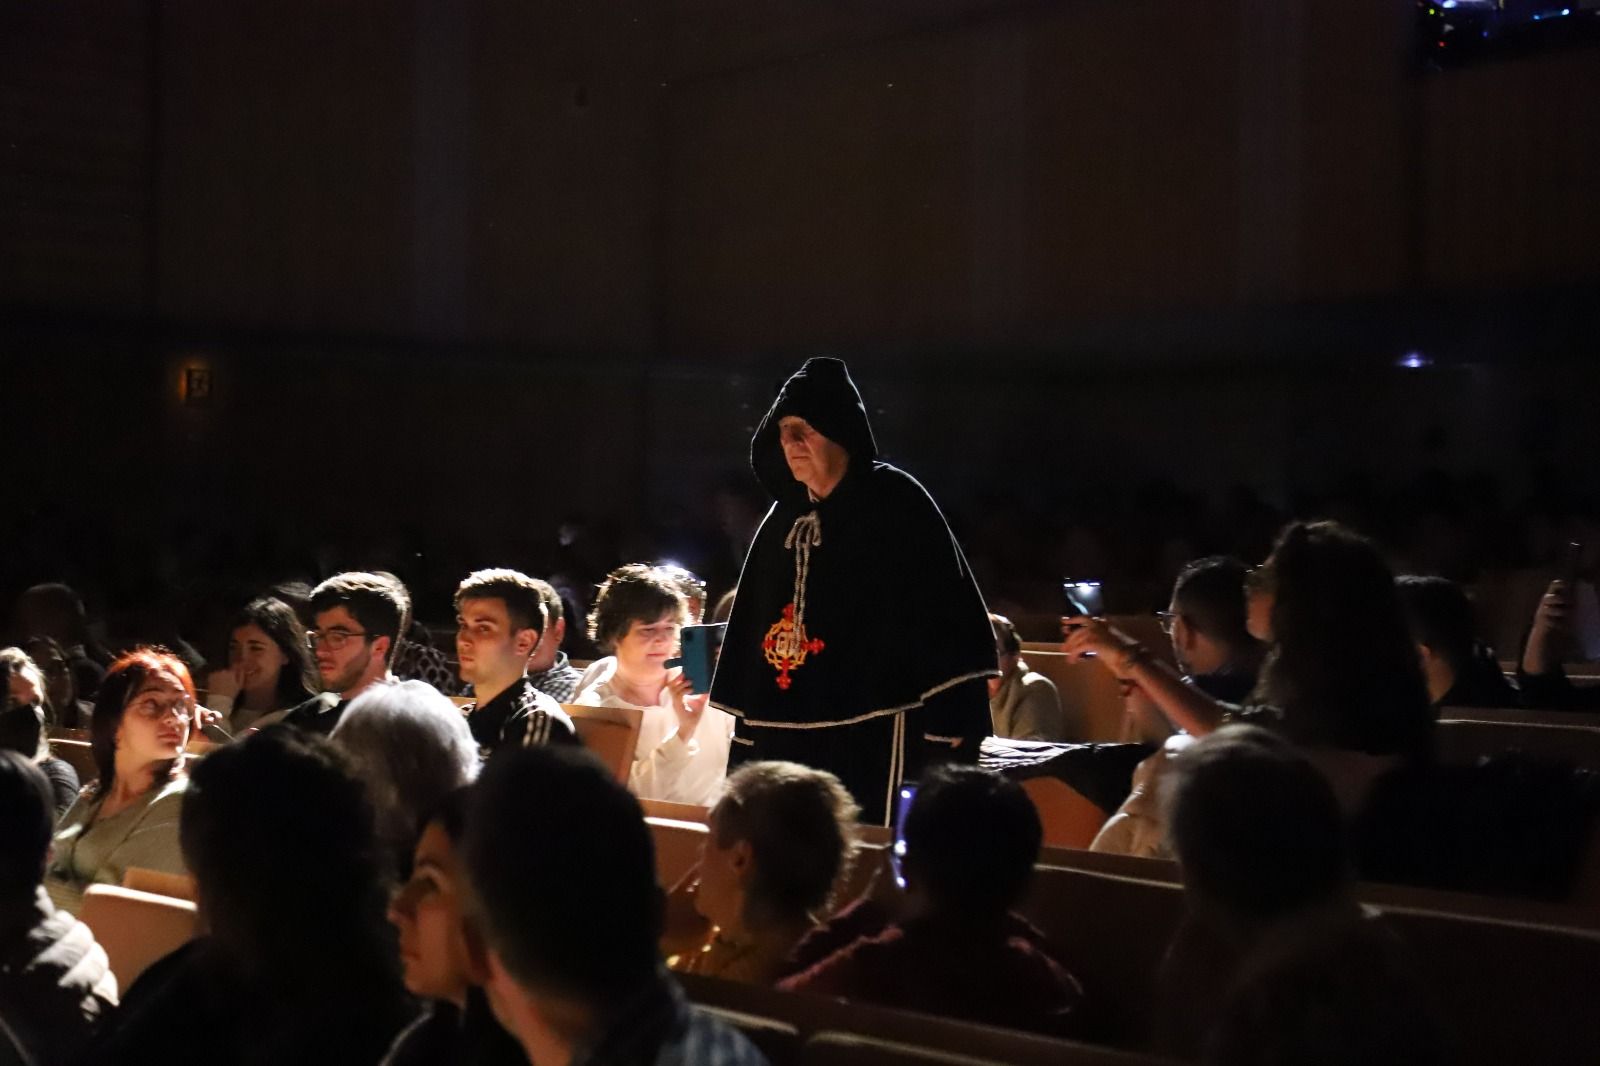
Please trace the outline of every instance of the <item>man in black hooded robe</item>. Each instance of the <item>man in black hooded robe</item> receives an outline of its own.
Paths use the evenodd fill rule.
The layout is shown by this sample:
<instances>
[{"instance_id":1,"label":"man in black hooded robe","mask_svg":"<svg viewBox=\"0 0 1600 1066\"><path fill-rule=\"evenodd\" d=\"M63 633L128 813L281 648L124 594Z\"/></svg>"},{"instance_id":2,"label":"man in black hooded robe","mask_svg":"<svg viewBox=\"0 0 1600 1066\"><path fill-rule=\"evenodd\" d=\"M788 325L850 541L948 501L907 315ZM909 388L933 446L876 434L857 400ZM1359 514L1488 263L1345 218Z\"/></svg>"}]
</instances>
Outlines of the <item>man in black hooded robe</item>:
<instances>
[{"instance_id":1,"label":"man in black hooded robe","mask_svg":"<svg viewBox=\"0 0 1600 1066\"><path fill-rule=\"evenodd\" d=\"M851 790L867 823L885 824L894 811L894 792L932 759L976 761L981 738L991 732L986 679L998 673L993 633L984 602L962 553L936 504L915 478L877 458L877 448L863 404L843 361L814 357L788 380L752 438L751 463L761 483L775 499L746 558L711 692L711 703L737 718L729 768L750 760L784 759L831 771Z\"/></svg>"}]
</instances>

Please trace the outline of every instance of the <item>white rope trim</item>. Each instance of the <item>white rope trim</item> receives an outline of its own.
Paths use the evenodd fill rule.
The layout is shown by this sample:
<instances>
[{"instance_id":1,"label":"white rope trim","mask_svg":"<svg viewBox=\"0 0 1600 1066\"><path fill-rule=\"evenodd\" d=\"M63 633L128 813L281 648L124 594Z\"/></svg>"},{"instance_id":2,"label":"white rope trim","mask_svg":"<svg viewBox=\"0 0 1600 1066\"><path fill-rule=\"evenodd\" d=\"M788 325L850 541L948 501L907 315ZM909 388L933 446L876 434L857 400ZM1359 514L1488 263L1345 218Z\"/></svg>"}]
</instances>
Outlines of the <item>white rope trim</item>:
<instances>
[{"instance_id":1,"label":"white rope trim","mask_svg":"<svg viewBox=\"0 0 1600 1066\"><path fill-rule=\"evenodd\" d=\"M958 684L975 679L998 676L998 670L985 670L955 677L925 692L918 701L902 705L870 711L848 719L806 723L768 721L751 719L745 711L726 704L713 702L708 705L745 720L753 727L796 729L815 729L839 727L856 724L888 714L896 714L921 708L927 698L942 692Z\"/></svg>"},{"instance_id":2,"label":"white rope trim","mask_svg":"<svg viewBox=\"0 0 1600 1066\"><path fill-rule=\"evenodd\" d=\"M752 740L734 735L730 737L731 742L747 746L754 746L755 742Z\"/></svg>"}]
</instances>

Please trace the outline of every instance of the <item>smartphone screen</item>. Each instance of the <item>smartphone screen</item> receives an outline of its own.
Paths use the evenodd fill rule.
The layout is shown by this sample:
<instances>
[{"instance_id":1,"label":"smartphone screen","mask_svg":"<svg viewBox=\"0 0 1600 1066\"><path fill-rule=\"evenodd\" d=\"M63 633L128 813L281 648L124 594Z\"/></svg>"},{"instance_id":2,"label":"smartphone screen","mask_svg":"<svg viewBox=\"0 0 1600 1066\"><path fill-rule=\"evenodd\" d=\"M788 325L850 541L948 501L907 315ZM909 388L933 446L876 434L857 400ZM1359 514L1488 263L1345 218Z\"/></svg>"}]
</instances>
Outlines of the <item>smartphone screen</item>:
<instances>
[{"instance_id":1,"label":"smartphone screen","mask_svg":"<svg viewBox=\"0 0 1600 1066\"><path fill-rule=\"evenodd\" d=\"M1099 581L1064 578L1062 582L1063 606L1063 613L1070 617L1084 616L1099 617L1104 615L1104 606L1101 583Z\"/></svg>"},{"instance_id":2,"label":"smartphone screen","mask_svg":"<svg viewBox=\"0 0 1600 1066\"><path fill-rule=\"evenodd\" d=\"M697 693L709 693L717 659L726 633L727 623L684 626L681 631L682 664L693 691Z\"/></svg>"},{"instance_id":3,"label":"smartphone screen","mask_svg":"<svg viewBox=\"0 0 1600 1066\"><path fill-rule=\"evenodd\" d=\"M904 890L906 884L903 868L903 861L906 850L904 831L906 819L915 797L918 786L914 783L903 783L898 792L895 810L894 825L894 838L890 856L891 866L897 885Z\"/></svg>"}]
</instances>

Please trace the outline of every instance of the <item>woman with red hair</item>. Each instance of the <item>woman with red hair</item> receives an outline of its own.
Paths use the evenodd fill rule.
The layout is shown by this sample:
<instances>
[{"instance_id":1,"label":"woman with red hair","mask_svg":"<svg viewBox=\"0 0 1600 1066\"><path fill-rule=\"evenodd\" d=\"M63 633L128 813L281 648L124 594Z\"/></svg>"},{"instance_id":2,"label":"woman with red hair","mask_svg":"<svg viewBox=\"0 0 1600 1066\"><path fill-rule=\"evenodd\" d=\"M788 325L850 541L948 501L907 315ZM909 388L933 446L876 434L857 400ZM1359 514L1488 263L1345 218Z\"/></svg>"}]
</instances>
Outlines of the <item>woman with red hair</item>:
<instances>
[{"instance_id":1,"label":"woman with red hair","mask_svg":"<svg viewBox=\"0 0 1600 1066\"><path fill-rule=\"evenodd\" d=\"M89 883L120 884L128 867L142 867L170 873L185 873L179 842L179 814L187 779L183 759L196 711L195 689L186 665L164 649L140 648L117 659L108 670L99 689L91 722L91 747L99 779L84 789L57 827L46 885L55 904L75 913Z\"/></svg>"}]
</instances>

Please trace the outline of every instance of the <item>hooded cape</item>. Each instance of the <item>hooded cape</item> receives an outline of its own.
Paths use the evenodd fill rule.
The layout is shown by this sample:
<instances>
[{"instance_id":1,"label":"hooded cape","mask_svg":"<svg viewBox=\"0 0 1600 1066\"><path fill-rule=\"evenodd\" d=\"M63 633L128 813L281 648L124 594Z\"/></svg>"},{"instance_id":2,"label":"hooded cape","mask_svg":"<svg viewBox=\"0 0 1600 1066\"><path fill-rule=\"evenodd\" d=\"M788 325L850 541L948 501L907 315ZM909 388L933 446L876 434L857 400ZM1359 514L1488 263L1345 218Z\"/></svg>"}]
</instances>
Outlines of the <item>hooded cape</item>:
<instances>
[{"instance_id":1,"label":"hooded cape","mask_svg":"<svg viewBox=\"0 0 1600 1066\"><path fill-rule=\"evenodd\" d=\"M750 459L759 481L775 499L748 553L711 691L711 702L753 727L814 730L922 709L928 700L960 683L997 674L994 640L986 608L962 553L936 503L912 476L880 460L864 404L842 361L814 357L787 381L753 436ZM815 502L790 473L779 438L779 420L796 415L850 452L846 475L826 499ZM949 726L913 721L909 735L949 743Z\"/></svg>"}]
</instances>

